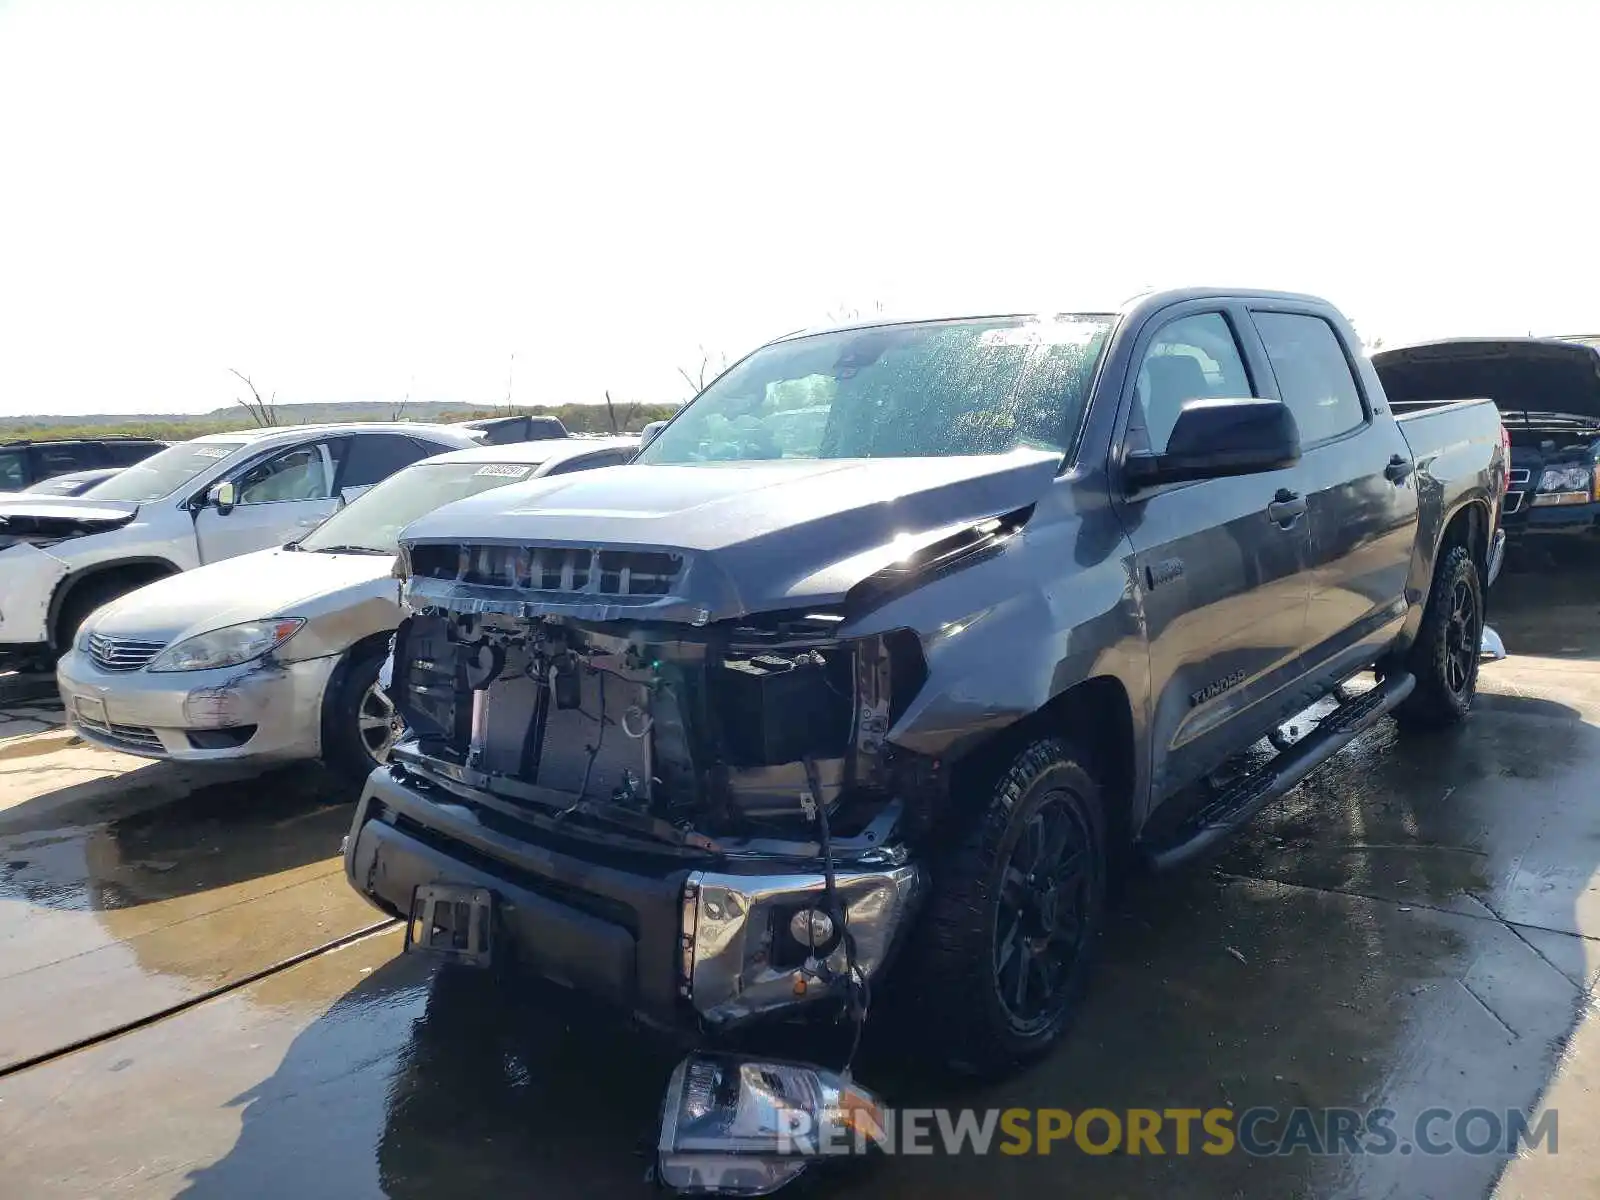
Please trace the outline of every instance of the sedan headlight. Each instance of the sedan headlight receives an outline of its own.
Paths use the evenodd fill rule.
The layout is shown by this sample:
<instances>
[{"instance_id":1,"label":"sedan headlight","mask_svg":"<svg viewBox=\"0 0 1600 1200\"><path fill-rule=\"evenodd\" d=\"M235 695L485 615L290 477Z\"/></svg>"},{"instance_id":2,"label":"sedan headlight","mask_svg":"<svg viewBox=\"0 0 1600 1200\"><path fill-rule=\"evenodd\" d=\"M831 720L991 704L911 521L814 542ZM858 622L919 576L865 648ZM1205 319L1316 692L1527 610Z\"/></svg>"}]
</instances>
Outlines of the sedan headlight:
<instances>
[{"instance_id":1,"label":"sedan headlight","mask_svg":"<svg viewBox=\"0 0 1600 1200\"><path fill-rule=\"evenodd\" d=\"M86 654L90 653L90 640L92 633L92 625L91 621L85 621L79 628L74 641L74 648L80 653Z\"/></svg>"},{"instance_id":2,"label":"sedan headlight","mask_svg":"<svg viewBox=\"0 0 1600 1200\"><path fill-rule=\"evenodd\" d=\"M1545 468L1541 473L1537 491L1541 492L1565 492L1588 491L1591 483L1591 472L1588 466L1561 466Z\"/></svg>"},{"instance_id":3,"label":"sedan headlight","mask_svg":"<svg viewBox=\"0 0 1600 1200\"><path fill-rule=\"evenodd\" d=\"M162 651L146 668L152 672L177 672L210 669L241 664L257 658L281 646L305 623L303 618L286 618L274 620L248 622L215 630L186 639Z\"/></svg>"}]
</instances>

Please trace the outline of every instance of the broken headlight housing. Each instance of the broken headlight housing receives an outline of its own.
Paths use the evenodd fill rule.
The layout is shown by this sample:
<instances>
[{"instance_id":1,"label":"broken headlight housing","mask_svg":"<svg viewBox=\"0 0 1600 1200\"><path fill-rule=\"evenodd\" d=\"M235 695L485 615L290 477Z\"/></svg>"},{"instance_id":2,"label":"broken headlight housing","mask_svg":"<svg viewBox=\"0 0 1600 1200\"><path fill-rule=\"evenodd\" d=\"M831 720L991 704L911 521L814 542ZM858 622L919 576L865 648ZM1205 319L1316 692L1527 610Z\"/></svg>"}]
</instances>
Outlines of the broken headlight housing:
<instances>
[{"instance_id":1,"label":"broken headlight housing","mask_svg":"<svg viewBox=\"0 0 1600 1200\"><path fill-rule=\"evenodd\" d=\"M674 1070L665 1095L656 1166L658 1182L676 1192L738 1196L765 1196L795 1179L821 1160L862 1157L882 1143L887 1120L881 1101L843 1074L800 1063L747 1059L730 1055L691 1055Z\"/></svg>"}]
</instances>

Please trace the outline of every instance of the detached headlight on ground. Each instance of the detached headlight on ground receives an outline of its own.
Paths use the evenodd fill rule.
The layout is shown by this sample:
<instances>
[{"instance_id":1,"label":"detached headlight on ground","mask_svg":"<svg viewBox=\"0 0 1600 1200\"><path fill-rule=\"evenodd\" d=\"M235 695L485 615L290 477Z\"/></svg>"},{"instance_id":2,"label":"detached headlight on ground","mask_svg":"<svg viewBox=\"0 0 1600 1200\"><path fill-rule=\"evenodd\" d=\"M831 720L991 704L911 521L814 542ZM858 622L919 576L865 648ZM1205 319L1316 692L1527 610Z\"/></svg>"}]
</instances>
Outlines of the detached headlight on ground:
<instances>
[{"instance_id":1,"label":"detached headlight on ground","mask_svg":"<svg viewBox=\"0 0 1600 1200\"><path fill-rule=\"evenodd\" d=\"M746 1059L730 1055L691 1055L675 1068L665 1096L656 1170L661 1184L677 1192L738 1196L765 1196L799 1177L806 1169L828 1159L858 1157L869 1152L883 1137L886 1113L878 1099L839 1073L803 1064Z\"/></svg>"},{"instance_id":2,"label":"detached headlight on ground","mask_svg":"<svg viewBox=\"0 0 1600 1200\"><path fill-rule=\"evenodd\" d=\"M151 672L178 672L211 669L249 662L281 646L305 623L300 617L275 620L248 622L212 631L189 638L162 651L146 669Z\"/></svg>"}]
</instances>

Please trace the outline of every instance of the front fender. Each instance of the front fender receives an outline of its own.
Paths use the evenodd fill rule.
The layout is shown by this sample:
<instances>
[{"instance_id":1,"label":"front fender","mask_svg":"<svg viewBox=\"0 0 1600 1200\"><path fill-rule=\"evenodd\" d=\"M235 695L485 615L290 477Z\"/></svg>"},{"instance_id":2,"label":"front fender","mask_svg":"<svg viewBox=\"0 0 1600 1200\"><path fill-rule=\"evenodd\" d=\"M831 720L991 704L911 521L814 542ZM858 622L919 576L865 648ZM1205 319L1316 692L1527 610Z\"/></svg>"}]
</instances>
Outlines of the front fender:
<instances>
[{"instance_id":1,"label":"front fender","mask_svg":"<svg viewBox=\"0 0 1600 1200\"><path fill-rule=\"evenodd\" d=\"M921 638L927 669L927 680L886 736L890 742L921 754L948 759L961 757L999 731L1040 710L1076 684L1093 677L1113 676L1126 688L1141 731L1148 689L1148 664L1136 600L1120 555L1110 555L1089 566L1075 566L1070 529L1058 526L1049 531L1032 530L989 559L932 581L840 629L841 637L864 636L897 628L912 628Z\"/></svg>"},{"instance_id":2,"label":"front fender","mask_svg":"<svg viewBox=\"0 0 1600 1200\"><path fill-rule=\"evenodd\" d=\"M5 583L0 599L0 645L34 645L48 642L52 599L61 583L69 573L69 565L47 552L27 543L17 543L0 551L0 579Z\"/></svg>"}]
</instances>

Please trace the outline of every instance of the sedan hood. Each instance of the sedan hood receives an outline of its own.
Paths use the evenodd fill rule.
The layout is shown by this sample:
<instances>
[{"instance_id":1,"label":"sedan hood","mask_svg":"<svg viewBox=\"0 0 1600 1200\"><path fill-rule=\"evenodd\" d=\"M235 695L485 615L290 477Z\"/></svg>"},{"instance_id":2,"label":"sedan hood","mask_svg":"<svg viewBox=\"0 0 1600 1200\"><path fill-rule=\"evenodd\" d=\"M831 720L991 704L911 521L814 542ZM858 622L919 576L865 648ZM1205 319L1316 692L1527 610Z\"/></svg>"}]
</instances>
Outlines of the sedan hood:
<instances>
[{"instance_id":1,"label":"sedan hood","mask_svg":"<svg viewBox=\"0 0 1600 1200\"><path fill-rule=\"evenodd\" d=\"M545 479L490 492L445 506L409 526L401 539L410 560L412 594L419 602L494 608L511 590L547 609L587 619L687 619L699 624L755 612L839 601L855 583L930 544L987 518L1025 509L1043 497L1062 460L1060 453L1020 450L1004 456L857 460L790 460L694 465L629 465L601 472ZM486 572L458 550L473 546L568 551L560 560L590 565L563 575L550 553L540 581L502 555L487 554L482 562L507 563ZM506 587L506 571L520 571L518 587Z\"/></svg>"},{"instance_id":2,"label":"sedan hood","mask_svg":"<svg viewBox=\"0 0 1600 1200\"><path fill-rule=\"evenodd\" d=\"M80 498L18 494L14 496L0 496L0 547L20 541L51 542L107 531L128 524L138 512L137 503L97 502Z\"/></svg>"},{"instance_id":3,"label":"sedan hood","mask_svg":"<svg viewBox=\"0 0 1600 1200\"><path fill-rule=\"evenodd\" d=\"M392 556L327 554L272 549L229 559L154 582L117 600L100 611L92 624L96 633L142 640L167 642L230 625L280 616L314 616L342 602L351 590L362 591L370 584L387 582L392 592Z\"/></svg>"}]
</instances>

